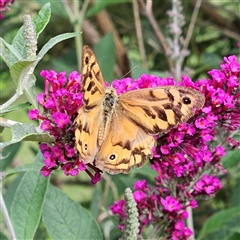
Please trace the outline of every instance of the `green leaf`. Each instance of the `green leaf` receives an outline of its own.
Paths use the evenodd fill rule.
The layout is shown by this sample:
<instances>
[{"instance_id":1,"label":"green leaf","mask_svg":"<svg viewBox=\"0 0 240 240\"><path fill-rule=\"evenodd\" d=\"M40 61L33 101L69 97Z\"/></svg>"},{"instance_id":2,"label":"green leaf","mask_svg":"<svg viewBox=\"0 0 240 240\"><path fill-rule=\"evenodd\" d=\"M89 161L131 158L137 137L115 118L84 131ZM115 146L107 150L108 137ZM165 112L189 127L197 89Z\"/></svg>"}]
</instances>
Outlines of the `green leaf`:
<instances>
[{"instance_id":1,"label":"green leaf","mask_svg":"<svg viewBox=\"0 0 240 240\"><path fill-rule=\"evenodd\" d=\"M8 142L0 143L0 148L3 148L17 142L19 142L23 140L28 141L47 142L53 142L54 140L51 136L45 133L37 132L36 127L32 124L16 124L11 127L12 134L12 139Z\"/></svg>"},{"instance_id":2,"label":"green leaf","mask_svg":"<svg viewBox=\"0 0 240 240\"><path fill-rule=\"evenodd\" d=\"M8 240L7 236L6 236L2 233L0 231L0 239L3 240Z\"/></svg>"},{"instance_id":3,"label":"green leaf","mask_svg":"<svg viewBox=\"0 0 240 240\"><path fill-rule=\"evenodd\" d=\"M47 193L43 208L43 221L51 238L60 240L63 239L67 239L69 240L74 239L78 240L85 239L103 239L102 233L94 218L83 208L78 204L68 197L68 196L58 189L50 185Z\"/></svg>"},{"instance_id":4,"label":"green leaf","mask_svg":"<svg viewBox=\"0 0 240 240\"><path fill-rule=\"evenodd\" d=\"M24 175L20 183L14 196L13 203L10 211L10 215L15 233L17 239L33 239L35 233L40 221L42 210L42 208L47 188L49 179L44 177L37 171L27 171Z\"/></svg>"},{"instance_id":5,"label":"green leaf","mask_svg":"<svg viewBox=\"0 0 240 240\"><path fill-rule=\"evenodd\" d=\"M50 3L46 3L40 10L37 15L33 16L33 21L35 25L36 28L37 38L43 30L44 30L50 19L51 15L51 7Z\"/></svg>"},{"instance_id":6,"label":"green leaf","mask_svg":"<svg viewBox=\"0 0 240 240\"><path fill-rule=\"evenodd\" d=\"M72 32L74 33L65 33L52 38L45 44L39 52L37 56L38 58L38 59L35 64L39 62L47 52L50 49L55 45L60 42L67 39L74 37L80 34L81 33Z\"/></svg>"},{"instance_id":7,"label":"green leaf","mask_svg":"<svg viewBox=\"0 0 240 240\"><path fill-rule=\"evenodd\" d=\"M36 109L38 105L38 103L37 102L35 88L34 88L36 80L36 78L34 74L30 74L27 79L28 80L24 85L24 90L27 97L29 101L33 104Z\"/></svg>"},{"instance_id":8,"label":"green leaf","mask_svg":"<svg viewBox=\"0 0 240 240\"><path fill-rule=\"evenodd\" d=\"M40 170L43 166L43 164L41 163L29 163L31 164L27 164L21 165L7 172L6 177L10 176L17 173L29 171L35 171L40 172Z\"/></svg>"},{"instance_id":9,"label":"green leaf","mask_svg":"<svg viewBox=\"0 0 240 240\"><path fill-rule=\"evenodd\" d=\"M116 4L120 4L124 3L125 2L129 2L129 0L121 0L121 3L119 1L113 0L104 1L102 0L95 0L93 4L87 13L86 16L88 18L98 13L108 6L109 5Z\"/></svg>"},{"instance_id":10,"label":"green leaf","mask_svg":"<svg viewBox=\"0 0 240 240\"><path fill-rule=\"evenodd\" d=\"M33 106L37 106L36 96L34 88L36 78L33 74L33 72L36 66L38 61L19 61L10 67L10 73L12 77L13 81L14 80L18 87L17 90L21 96L22 92L23 94L23 90L25 90L25 92L30 102L31 102L35 105Z\"/></svg>"},{"instance_id":11,"label":"green leaf","mask_svg":"<svg viewBox=\"0 0 240 240\"><path fill-rule=\"evenodd\" d=\"M199 240L205 238L207 234L217 231L222 228L224 228L225 225L235 217L238 215L240 215L239 208L240 207L235 207L225 210L223 210L215 214L211 217L204 223L203 227L200 232L198 238Z\"/></svg>"},{"instance_id":12,"label":"green leaf","mask_svg":"<svg viewBox=\"0 0 240 240\"><path fill-rule=\"evenodd\" d=\"M17 104L9 106L4 109L0 109L0 115L3 114L7 113L23 108L30 106L31 106L31 103L27 102L25 102L23 103Z\"/></svg>"},{"instance_id":13,"label":"green leaf","mask_svg":"<svg viewBox=\"0 0 240 240\"><path fill-rule=\"evenodd\" d=\"M19 60L22 59L21 55L19 53L13 46L9 44L1 38L0 39L0 55L9 68L10 68L11 64L12 65Z\"/></svg>"},{"instance_id":14,"label":"green leaf","mask_svg":"<svg viewBox=\"0 0 240 240\"><path fill-rule=\"evenodd\" d=\"M9 57L10 51L8 47L7 48L6 43L1 37L0 40L0 56L4 61L7 65L8 67L10 66L9 63Z\"/></svg>"},{"instance_id":15,"label":"green leaf","mask_svg":"<svg viewBox=\"0 0 240 240\"><path fill-rule=\"evenodd\" d=\"M240 203L239 199L240 193L240 178L237 178L236 180L235 187L233 191L230 192L232 192L231 197L231 206L236 206L240 207Z\"/></svg>"},{"instance_id":16,"label":"green leaf","mask_svg":"<svg viewBox=\"0 0 240 240\"><path fill-rule=\"evenodd\" d=\"M50 0L47 1L51 4L51 9L52 13L68 19L68 16L65 6L62 1ZM35 0L35 2L36 2L41 6L45 5L43 4L45 3L41 0ZM66 4L68 4L67 2Z\"/></svg>"},{"instance_id":17,"label":"green leaf","mask_svg":"<svg viewBox=\"0 0 240 240\"><path fill-rule=\"evenodd\" d=\"M5 128L1 126L0 127L0 133L2 133L3 132Z\"/></svg>"},{"instance_id":18,"label":"green leaf","mask_svg":"<svg viewBox=\"0 0 240 240\"><path fill-rule=\"evenodd\" d=\"M223 240L232 240L239 239L239 230L240 214L234 217L220 228L213 232L212 232L205 237L204 236L204 240L220 239Z\"/></svg>"},{"instance_id":19,"label":"green leaf","mask_svg":"<svg viewBox=\"0 0 240 240\"><path fill-rule=\"evenodd\" d=\"M111 32L107 34L94 46L94 52L97 58L100 65L101 69L104 79L110 83L113 79L113 73L115 62L115 48L114 44L113 33Z\"/></svg>"},{"instance_id":20,"label":"green leaf","mask_svg":"<svg viewBox=\"0 0 240 240\"><path fill-rule=\"evenodd\" d=\"M24 87L24 85L29 81L27 81L29 78L29 71L34 62L35 61L18 61L10 67L10 72L11 76L14 81L19 87L19 91L23 91Z\"/></svg>"},{"instance_id":21,"label":"green leaf","mask_svg":"<svg viewBox=\"0 0 240 240\"><path fill-rule=\"evenodd\" d=\"M224 168L228 169L233 167L237 165L238 163L239 165L240 160L239 155L240 157L240 149L236 149L233 151L228 151L222 160L222 165L223 163Z\"/></svg>"},{"instance_id":22,"label":"green leaf","mask_svg":"<svg viewBox=\"0 0 240 240\"><path fill-rule=\"evenodd\" d=\"M4 200L9 213L10 213L10 211L12 204L14 200L14 196L21 181L25 173L22 173L18 174L16 178L15 177L14 181L9 184L7 188L5 193L4 194Z\"/></svg>"},{"instance_id":23,"label":"green leaf","mask_svg":"<svg viewBox=\"0 0 240 240\"><path fill-rule=\"evenodd\" d=\"M1 172L5 170L12 162L21 145L21 142L17 142L19 143L12 144L11 146L5 147L2 151L2 156L1 160L0 169Z\"/></svg>"}]
</instances>

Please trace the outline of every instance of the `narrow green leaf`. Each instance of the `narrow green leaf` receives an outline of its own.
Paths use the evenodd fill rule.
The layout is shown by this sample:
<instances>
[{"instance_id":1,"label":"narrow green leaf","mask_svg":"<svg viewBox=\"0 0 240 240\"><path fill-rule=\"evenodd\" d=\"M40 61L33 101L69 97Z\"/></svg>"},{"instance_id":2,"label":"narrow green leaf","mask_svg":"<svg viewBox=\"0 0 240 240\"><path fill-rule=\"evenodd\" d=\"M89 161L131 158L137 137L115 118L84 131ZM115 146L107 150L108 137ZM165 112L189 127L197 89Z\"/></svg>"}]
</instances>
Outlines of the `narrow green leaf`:
<instances>
[{"instance_id":1,"label":"narrow green leaf","mask_svg":"<svg viewBox=\"0 0 240 240\"><path fill-rule=\"evenodd\" d=\"M0 133L2 133L3 132L5 128L1 126L0 127Z\"/></svg>"},{"instance_id":2,"label":"narrow green leaf","mask_svg":"<svg viewBox=\"0 0 240 240\"><path fill-rule=\"evenodd\" d=\"M6 177L10 176L17 173L29 171L35 171L40 172L40 170L43 166L43 164L41 163L29 163L31 164L27 164L21 165L7 172Z\"/></svg>"},{"instance_id":3,"label":"narrow green leaf","mask_svg":"<svg viewBox=\"0 0 240 240\"><path fill-rule=\"evenodd\" d=\"M0 169L1 172L5 170L12 162L21 145L21 142L17 142L19 143L12 144L11 146L5 147L2 151L2 156L1 160Z\"/></svg>"},{"instance_id":4,"label":"narrow green leaf","mask_svg":"<svg viewBox=\"0 0 240 240\"><path fill-rule=\"evenodd\" d=\"M27 102L22 103L9 106L8 107L4 109L0 109L0 115L3 114L7 113L23 108L30 106L31 106L31 103Z\"/></svg>"},{"instance_id":5,"label":"narrow green leaf","mask_svg":"<svg viewBox=\"0 0 240 240\"><path fill-rule=\"evenodd\" d=\"M8 240L7 236L6 236L2 233L0 231L0 239L3 240Z\"/></svg>"},{"instance_id":6,"label":"narrow green leaf","mask_svg":"<svg viewBox=\"0 0 240 240\"><path fill-rule=\"evenodd\" d=\"M9 68L10 68L11 64L12 65L16 62L22 58L21 56L15 48L11 45L7 43L4 39L0 38L0 55Z\"/></svg>"},{"instance_id":7,"label":"narrow green leaf","mask_svg":"<svg viewBox=\"0 0 240 240\"><path fill-rule=\"evenodd\" d=\"M231 206L238 206L240 209L240 200L239 202L240 198L239 200L240 194L240 178L238 178L234 181L236 181L234 190L230 191L232 192L231 197Z\"/></svg>"},{"instance_id":8,"label":"narrow green leaf","mask_svg":"<svg viewBox=\"0 0 240 240\"><path fill-rule=\"evenodd\" d=\"M38 13L38 14L33 17L33 21L35 25L36 29L37 37L38 39L39 34L44 30L50 19L51 15L51 6L49 2L42 7Z\"/></svg>"},{"instance_id":9,"label":"narrow green leaf","mask_svg":"<svg viewBox=\"0 0 240 240\"><path fill-rule=\"evenodd\" d=\"M21 181L25 173L19 173L14 180L10 183L6 189L6 192L4 194L4 200L9 213L10 215L10 210L13 202L14 200L14 196Z\"/></svg>"},{"instance_id":10,"label":"narrow green leaf","mask_svg":"<svg viewBox=\"0 0 240 240\"><path fill-rule=\"evenodd\" d=\"M9 54L10 50L8 48L5 44L6 43L1 37L0 39L0 56L7 65L8 67L10 66L9 59Z\"/></svg>"},{"instance_id":11,"label":"narrow green leaf","mask_svg":"<svg viewBox=\"0 0 240 240\"><path fill-rule=\"evenodd\" d=\"M36 65L37 61L19 61L10 67L10 73L12 77L12 78L17 85L18 86L17 90L21 96L24 90L25 91L26 95L31 103L33 103L34 106L37 106L36 95L34 87L35 85L36 78L33 72Z\"/></svg>"},{"instance_id":12,"label":"narrow green leaf","mask_svg":"<svg viewBox=\"0 0 240 240\"><path fill-rule=\"evenodd\" d=\"M117 4L121 4L125 2L129 2L129 0L121 0L121 3L118 2L120 1L112 0L105 1L101 0L95 0L93 5L91 7L87 13L87 18L88 18L98 13L108 6L108 5Z\"/></svg>"},{"instance_id":13,"label":"narrow green leaf","mask_svg":"<svg viewBox=\"0 0 240 240\"><path fill-rule=\"evenodd\" d=\"M68 18L68 14L64 5L62 1L50 0L47 1L51 4L51 10L54 15L58 15L62 17L63 18L69 19ZM41 0L35 0L35 2L36 2L41 6L45 5L43 4L45 3Z\"/></svg>"},{"instance_id":14,"label":"narrow green leaf","mask_svg":"<svg viewBox=\"0 0 240 240\"><path fill-rule=\"evenodd\" d=\"M235 207L225 210L223 210L215 214L211 217L204 223L203 227L200 232L199 235L198 239L204 239L206 236L208 234L218 230L224 227L227 223L228 222L232 220L235 216L240 215L239 208L240 207Z\"/></svg>"},{"instance_id":15,"label":"narrow green leaf","mask_svg":"<svg viewBox=\"0 0 240 240\"><path fill-rule=\"evenodd\" d=\"M61 34L57 36L50 39L42 48L39 52L37 56L38 58L35 64L37 64L43 57L47 52L50 49L55 45L60 42L67 39L77 36L77 35L81 33L77 33L73 32L74 33L67 33Z\"/></svg>"},{"instance_id":16,"label":"narrow green leaf","mask_svg":"<svg viewBox=\"0 0 240 240\"><path fill-rule=\"evenodd\" d=\"M224 168L228 169L237 165L238 163L239 165L240 160L239 155L240 157L240 149L236 149L233 151L228 151L222 160L222 165L223 163Z\"/></svg>"},{"instance_id":17,"label":"narrow green leaf","mask_svg":"<svg viewBox=\"0 0 240 240\"><path fill-rule=\"evenodd\" d=\"M49 178L44 177L37 171L27 171L24 175L18 187L14 197L13 203L10 211L10 215L14 229L17 239L33 239L35 233L40 221L42 210L42 208L47 188Z\"/></svg>"},{"instance_id":18,"label":"narrow green leaf","mask_svg":"<svg viewBox=\"0 0 240 240\"><path fill-rule=\"evenodd\" d=\"M12 78L16 84L17 86L18 84L19 89L17 90L22 91L23 91L24 87L24 82L27 82L27 80L29 77L29 72L30 68L33 64L34 61L18 61L10 67L10 73Z\"/></svg>"},{"instance_id":19,"label":"narrow green leaf","mask_svg":"<svg viewBox=\"0 0 240 240\"><path fill-rule=\"evenodd\" d=\"M52 142L54 141L52 137L45 133L43 133L37 132L36 127L32 124L16 124L11 127L12 134L12 139L8 142L6 142L0 143L0 148L3 148L17 142L19 142L23 140L28 141L47 142Z\"/></svg>"},{"instance_id":20,"label":"narrow green leaf","mask_svg":"<svg viewBox=\"0 0 240 240\"><path fill-rule=\"evenodd\" d=\"M48 189L46 197L43 208L43 221L51 238L60 240L63 239L67 239L69 240L74 239L78 240L85 239L92 239L96 240L99 239L103 239L101 231L94 218L90 216L88 212L78 204L72 200L60 190L50 185Z\"/></svg>"},{"instance_id":21,"label":"narrow green leaf","mask_svg":"<svg viewBox=\"0 0 240 240\"><path fill-rule=\"evenodd\" d=\"M24 90L27 97L30 103L31 102L33 105L35 109L36 107L37 109L38 105L36 97L35 86L36 78L34 74L29 74L31 75L27 75L29 76L23 79L28 81L23 84L24 86Z\"/></svg>"}]
</instances>

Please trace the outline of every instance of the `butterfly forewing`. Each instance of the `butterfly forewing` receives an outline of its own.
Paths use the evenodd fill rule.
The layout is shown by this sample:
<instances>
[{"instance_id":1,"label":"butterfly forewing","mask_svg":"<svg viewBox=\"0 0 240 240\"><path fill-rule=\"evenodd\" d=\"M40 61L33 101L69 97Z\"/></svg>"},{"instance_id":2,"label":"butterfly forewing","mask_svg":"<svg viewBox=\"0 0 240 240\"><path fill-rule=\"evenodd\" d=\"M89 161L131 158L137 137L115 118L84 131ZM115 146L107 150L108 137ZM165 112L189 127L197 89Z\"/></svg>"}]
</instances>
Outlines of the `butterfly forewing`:
<instances>
[{"instance_id":1,"label":"butterfly forewing","mask_svg":"<svg viewBox=\"0 0 240 240\"><path fill-rule=\"evenodd\" d=\"M99 65L95 56L93 52L90 47L85 45L83 48L82 63L82 71L81 76L82 86L82 90L84 94L84 100L85 108L92 108L98 104L104 97L105 91L105 85L104 81Z\"/></svg>"},{"instance_id":2,"label":"butterfly forewing","mask_svg":"<svg viewBox=\"0 0 240 240\"><path fill-rule=\"evenodd\" d=\"M135 124L144 129L145 132L149 134L155 134L168 131L171 128L183 122L185 122L194 115L195 109L199 109L203 106L204 102L204 98L202 94L195 90L190 88L173 86L166 86L164 87L160 87L145 89L136 90L125 93L119 96L120 102L122 106L126 111L126 114Z\"/></svg>"}]
</instances>

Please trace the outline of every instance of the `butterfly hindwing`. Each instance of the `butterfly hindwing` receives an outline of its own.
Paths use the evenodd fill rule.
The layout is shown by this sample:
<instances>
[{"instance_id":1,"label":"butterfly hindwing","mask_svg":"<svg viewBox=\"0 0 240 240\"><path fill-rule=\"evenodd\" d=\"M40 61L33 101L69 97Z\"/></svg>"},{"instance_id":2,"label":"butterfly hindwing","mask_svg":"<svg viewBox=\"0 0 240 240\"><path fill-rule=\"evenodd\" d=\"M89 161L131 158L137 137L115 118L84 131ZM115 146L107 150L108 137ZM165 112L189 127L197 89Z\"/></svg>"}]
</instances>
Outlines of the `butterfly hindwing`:
<instances>
[{"instance_id":1,"label":"butterfly hindwing","mask_svg":"<svg viewBox=\"0 0 240 240\"><path fill-rule=\"evenodd\" d=\"M95 163L98 168L111 174L124 173L128 173L133 166L140 167L145 163L147 157L152 155L152 149L155 143L154 137L149 135L146 133L128 118L123 109L119 106L117 106L112 118L111 128L110 128L107 136L101 147L96 159Z\"/></svg>"},{"instance_id":2,"label":"butterfly hindwing","mask_svg":"<svg viewBox=\"0 0 240 240\"><path fill-rule=\"evenodd\" d=\"M83 160L85 164L93 161L95 156L99 150L98 137L98 133L101 122L102 121L95 121L102 115L102 111L100 103L99 105L88 111L86 111L84 107L80 108L78 115L75 121L77 126L76 129L75 133L76 141L76 148L78 151L80 155L81 160Z\"/></svg>"}]
</instances>

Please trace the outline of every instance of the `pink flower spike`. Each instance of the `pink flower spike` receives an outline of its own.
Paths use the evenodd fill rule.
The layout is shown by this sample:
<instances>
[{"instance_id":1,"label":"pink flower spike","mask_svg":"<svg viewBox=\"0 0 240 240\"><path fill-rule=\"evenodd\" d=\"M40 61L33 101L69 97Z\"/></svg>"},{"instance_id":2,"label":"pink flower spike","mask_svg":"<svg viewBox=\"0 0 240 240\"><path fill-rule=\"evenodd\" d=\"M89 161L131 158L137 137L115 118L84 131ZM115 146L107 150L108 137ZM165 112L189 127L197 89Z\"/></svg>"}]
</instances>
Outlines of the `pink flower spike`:
<instances>
[{"instance_id":1,"label":"pink flower spike","mask_svg":"<svg viewBox=\"0 0 240 240\"><path fill-rule=\"evenodd\" d=\"M94 184L95 184L101 180L101 174L98 172L97 171L93 177L92 176L91 183Z\"/></svg>"},{"instance_id":2,"label":"pink flower spike","mask_svg":"<svg viewBox=\"0 0 240 240\"><path fill-rule=\"evenodd\" d=\"M141 191L135 191L133 194L134 198L136 202L141 202L145 197L145 193Z\"/></svg>"},{"instance_id":3,"label":"pink flower spike","mask_svg":"<svg viewBox=\"0 0 240 240\"><path fill-rule=\"evenodd\" d=\"M46 166L42 167L42 169L40 171L41 174L45 177L47 177L51 174L52 170L53 169L48 168Z\"/></svg>"},{"instance_id":4,"label":"pink flower spike","mask_svg":"<svg viewBox=\"0 0 240 240\"><path fill-rule=\"evenodd\" d=\"M52 114L52 118L54 119L55 123L60 129L64 128L68 123L69 125L70 119L68 115L67 117L67 115L63 113L56 112Z\"/></svg>"},{"instance_id":5,"label":"pink flower spike","mask_svg":"<svg viewBox=\"0 0 240 240\"><path fill-rule=\"evenodd\" d=\"M64 164L61 169L63 170L65 175L67 176L71 175L72 176L76 176L78 174L78 170L73 168L74 167L72 162L67 162L69 163Z\"/></svg>"},{"instance_id":6,"label":"pink flower spike","mask_svg":"<svg viewBox=\"0 0 240 240\"><path fill-rule=\"evenodd\" d=\"M36 98L38 102L40 105L44 106L45 102L45 100L44 93L39 93Z\"/></svg>"},{"instance_id":7,"label":"pink flower spike","mask_svg":"<svg viewBox=\"0 0 240 240\"><path fill-rule=\"evenodd\" d=\"M167 196L165 201L162 197L161 200L161 204L164 206L165 210L170 211L168 212L178 211L180 210L182 206L181 205L178 201L171 196Z\"/></svg>"},{"instance_id":8,"label":"pink flower spike","mask_svg":"<svg viewBox=\"0 0 240 240\"><path fill-rule=\"evenodd\" d=\"M81 161L80 161L78 157L74 162L74 165L77 166L80 171L85 171L86 169L86 164L85 164Z\"/></svg>"},{"instance_id":9,"label":"pink flower spike","mask_svg":"<svg viewBox=\"0 0 240 240\"><path fill-rule=\"evenodd\" d=\"M28 114L29 118L32 120L38 120L39 114L39 110L37 109L33 109L29 111Z\"/></svg>"},{"instance_id":10,"label":"pink flower spike","mask_svg":"<svg viewBox=\"0 0 240 240\"><path fill-rule=\"evenodd\" d=\"M53 126L52 126L50 121L46 120L45 120L41 123L40 128L45 131L49 131L49 130L53 129Z\"/></svg>"},{"instance_id":11,"label":"pink flower spike","mask_svg":"<svg viewBox=\"0 0 240 240\"><path fill-rule=\"evenodd\" d=\"M134 189L136 190L140 190L145 191L148 186L147 185L147 181L145 180L139 180L135 182Z\"/></svg>"}]
</instances>

